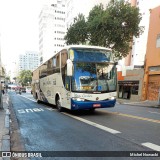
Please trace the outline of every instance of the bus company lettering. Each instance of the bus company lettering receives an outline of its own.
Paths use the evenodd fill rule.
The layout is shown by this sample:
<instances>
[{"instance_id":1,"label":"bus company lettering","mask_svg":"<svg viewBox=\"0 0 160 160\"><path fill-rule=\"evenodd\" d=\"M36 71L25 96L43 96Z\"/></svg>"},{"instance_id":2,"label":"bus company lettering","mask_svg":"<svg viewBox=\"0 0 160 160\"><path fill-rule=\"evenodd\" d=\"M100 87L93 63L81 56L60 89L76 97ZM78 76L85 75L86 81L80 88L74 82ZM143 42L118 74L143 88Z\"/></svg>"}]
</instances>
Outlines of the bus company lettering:
<instances>
[{"instance_id":1,"label":"bus company lettering","mask_svg":"<svg viewBox=\"0 0 160 160\"><path fill-rule=\"evenodd\" d=\"M51 91L49 89L47 92L47 97L51 96Z\"/></svg>"},{"instance_id":2,"label":"bus company lettering","mask_svg":"<svg viewBox=\"0 0 160 160\"><path fill-rule=\"evenodd\" d=\"M56 79L53 79L53 85L56 85Z\"/></svg>"},{"instance_id":3,"label":"bus company lettering","mask_svg":"<svg viewBox=\"0 0 160 160\"><path fill-rule=\"evenodd\" d=\"M92 97L92 95L86 94L84 94L80 95L75 93L74 96L78 98L87 98Z\"/></svg>"},{"instance_id":4,"label":"bus company lettering","mask_svg":"<svg viewBox=\"0 0 160 160\"><path fill-rule=\"evenodd\" d=\"M51 81L47 80L49 81L43 82L43 86L50 85L51 83Z\"/></svg>"}]
</instances>

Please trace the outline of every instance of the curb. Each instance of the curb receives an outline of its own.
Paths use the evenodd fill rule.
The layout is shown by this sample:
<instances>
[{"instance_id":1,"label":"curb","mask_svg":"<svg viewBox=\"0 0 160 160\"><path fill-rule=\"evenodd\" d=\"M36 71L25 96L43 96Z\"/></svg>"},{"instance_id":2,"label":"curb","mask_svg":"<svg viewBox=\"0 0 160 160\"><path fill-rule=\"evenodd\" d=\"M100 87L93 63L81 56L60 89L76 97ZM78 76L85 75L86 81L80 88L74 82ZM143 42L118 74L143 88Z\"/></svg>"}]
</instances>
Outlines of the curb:
<instances>
[{"instance_id":1,"label":"curb","mask_svg":"<svg viewBox=\"0 0 160 160\"><path fill-rule=\"evenodd\" d=\"M8 100L9 102L9 98L7 98L6 101L3 101L3 107L6 112L5 115L5 133L2 138L2 152L10 152L10 145L11 147L10 142L10 116L9 105ZM10 157L2 157L2 160L10 160ZM8 94L7 95L8 97Z\"/></svg>"},{"instance_id":2,"label":"curb","mask_svg":"<svg viewBox=\"0 0 160 160\"><path fill-rule=\"evenodd\" d=\"M140 104L136 104L124 103L118 103L121 105L127 105L140 107L144 107L147 108L145 107L149 108L153 108L160 109L160 106L156 105L150 106Z\"/></svg>"}]
</instances>

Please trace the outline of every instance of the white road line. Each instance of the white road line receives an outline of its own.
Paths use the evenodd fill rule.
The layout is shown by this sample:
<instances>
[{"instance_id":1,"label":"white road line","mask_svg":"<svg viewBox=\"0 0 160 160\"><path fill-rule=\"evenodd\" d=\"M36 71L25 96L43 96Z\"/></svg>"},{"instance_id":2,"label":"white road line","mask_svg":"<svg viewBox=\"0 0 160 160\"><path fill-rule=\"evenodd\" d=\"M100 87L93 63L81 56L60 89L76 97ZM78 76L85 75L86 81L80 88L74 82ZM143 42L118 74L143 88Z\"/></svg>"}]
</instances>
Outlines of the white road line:
<instances>
[{"instance_id":1,"label":"white road line","mask_svg":"<svg viewBox=\"0 0 160 160\"><path fill-rule=\"evenodd\" d=\"M160 151L160 146L152 143L146 142L147 143L142 143L142 145L147 147L156 151Z\"/></svg>"},{"instance_id":2,"label":"white road line","mask_svg":"<svg viewBox=\"0 0 160 160\"><path fill-rule=\"evenodd\" d=\"M64 114L78 120L88 124L90 125L98 128L111 133L113 134L122 133L118 131L107 127L101 125L90 121L86 120L82 118L78 117L65 113L62 114Z\"/></svg>"},{"instance_id":3,"label":"white road line","mask_svg":"<svg viewBox=\"0 0 160 160\"><path fill-rule=\"evenodd\" d=\"M9 105L9 101L6 101L7 105Z\"/></svg>"},{"instance_id":4,"label":"white road line","mask_svg":"<svg viewBox=\"0 0 160 160\"><path fill-rule=\"evenodd\" d=\"M22 95L19 95L25 98L34 102L35 102L37 101L26 97Z\"/></svg>"},{"instance_id":5,"label":"white road line","mask_svg":"<svg viewBox=\"0 0 160 160\"><path fill-rule=\"evenodd\" d=\"M56 110L51 108L46 108L46 109L51 111Z\"/></svg>"},{"instance_id":6,"label":"white road line","mask_svg":"<svg viewBox=\"0 0 160 160\"><path fill-rule=\"evenodd\" d=\"M160 114L160 113L156 112L148 111L148 112L156 114Z\"/></svg>"}]
</instances>

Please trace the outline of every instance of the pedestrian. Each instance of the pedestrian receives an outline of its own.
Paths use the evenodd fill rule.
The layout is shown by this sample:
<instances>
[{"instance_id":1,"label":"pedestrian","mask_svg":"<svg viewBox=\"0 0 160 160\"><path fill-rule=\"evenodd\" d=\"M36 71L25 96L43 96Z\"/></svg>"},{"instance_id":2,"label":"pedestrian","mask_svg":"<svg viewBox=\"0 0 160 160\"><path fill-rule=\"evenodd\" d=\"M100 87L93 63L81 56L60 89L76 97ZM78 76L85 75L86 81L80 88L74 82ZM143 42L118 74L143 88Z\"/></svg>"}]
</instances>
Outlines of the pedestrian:
<instances>
[{"instance_id":1,"label":"pedestrian","mask_svg":"<svg viewBox=\"0 0 160 160\"><path fill-rule=\"evenodd\" d=\"M2 83L2 90L1 88L2 94L6 93L4 91L4 87Z\"/></svg>"}]
</instances>

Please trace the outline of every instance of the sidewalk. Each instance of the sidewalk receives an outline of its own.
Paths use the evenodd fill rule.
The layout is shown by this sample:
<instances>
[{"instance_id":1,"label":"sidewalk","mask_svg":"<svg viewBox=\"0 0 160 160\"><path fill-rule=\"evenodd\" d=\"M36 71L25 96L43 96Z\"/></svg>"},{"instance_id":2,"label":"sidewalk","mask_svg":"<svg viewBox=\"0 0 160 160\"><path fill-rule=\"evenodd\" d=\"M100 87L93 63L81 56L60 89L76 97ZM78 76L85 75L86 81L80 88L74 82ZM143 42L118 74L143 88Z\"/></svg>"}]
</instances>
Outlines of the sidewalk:
<instances>
[{"instance_id":1,"label":"sidewalk","mask_svg":"<svg viewBox=\"0 0 160 160\"><path fill-rule=\"evenodd\" d=\"M2 98L3 100L3 109L0 109L0 151L1 152L1 151L10 151L10 133L9 129L10 127L9 125L10 121L9 114L10 116L9 109L9 99L8 94L4 94ZM10 160L10 158L4 158L2 159L1 154L2 153L0 153L0 160L5 160Z\"/></svg>"},{"instance_id":2,"label":"sidewalk","mask_svg":"<svg viewBox=\"0 0 160 160\"><path fill-rule=\"evenodd\" d=\"M148 101L150 100L136 102L132 102L128 100L117 99L117 103L120 104L130 105L139 106L147 107L160 108L160 104L159 106L158 101Z\"/></svg>"}]
</instances>

